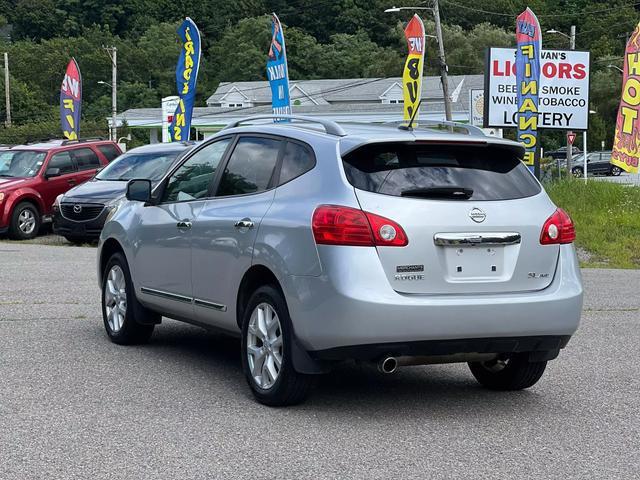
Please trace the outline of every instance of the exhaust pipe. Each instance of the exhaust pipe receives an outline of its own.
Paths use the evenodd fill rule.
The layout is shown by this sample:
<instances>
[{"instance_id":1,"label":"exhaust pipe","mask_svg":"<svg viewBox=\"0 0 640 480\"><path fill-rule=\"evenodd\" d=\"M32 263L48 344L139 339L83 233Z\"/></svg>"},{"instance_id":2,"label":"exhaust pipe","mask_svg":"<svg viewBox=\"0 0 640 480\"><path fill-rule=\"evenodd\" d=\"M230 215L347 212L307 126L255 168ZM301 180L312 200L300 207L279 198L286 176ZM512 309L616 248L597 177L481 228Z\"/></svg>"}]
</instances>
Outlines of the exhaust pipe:
<instances>
[{"instance_id":1,"label":"exhaust pipe","mask_svg":"<svg viewBox=\"0 0 640 480\"><path fill-rule=\"evenodd\" d=\"M381 359L378 363L378 370L382 373L387 374L391 374L396 371L398 366L398 362L396 358L391 356L386 356Z\"/></svg>"}]
</instances>

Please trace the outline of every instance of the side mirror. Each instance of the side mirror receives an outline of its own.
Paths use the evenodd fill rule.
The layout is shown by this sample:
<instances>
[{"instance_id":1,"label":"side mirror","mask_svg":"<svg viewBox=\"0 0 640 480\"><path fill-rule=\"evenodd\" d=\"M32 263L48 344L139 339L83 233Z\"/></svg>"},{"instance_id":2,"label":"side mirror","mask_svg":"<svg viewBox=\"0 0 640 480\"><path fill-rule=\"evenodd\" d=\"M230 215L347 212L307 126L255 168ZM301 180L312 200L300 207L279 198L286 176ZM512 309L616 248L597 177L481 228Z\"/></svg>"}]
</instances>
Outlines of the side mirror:
<instances>
[{"instance_id":1,"label":"side mirror","mask_svg":"<svg viewBox=\"0 0 640 480\"><path fill-rule=\"evenodd\" d=\"M45 178L49 179L50 178L57 177L61 175L60 169L55 167L50 167L52 168L48 168L45 173Z\"/></svg>"},{"instance_id":2,"label":"side mirror","mask_svg":"<svg viewBox=\"0 0 640 480\"><path fill-rule=\"evenodd\" d=\"M151 201L151 181L147 179L135 179L129 181L127 185L127 189L126 196L127 200L133 201L137 201L146 203Z\"/></svg>"}]
</instances>

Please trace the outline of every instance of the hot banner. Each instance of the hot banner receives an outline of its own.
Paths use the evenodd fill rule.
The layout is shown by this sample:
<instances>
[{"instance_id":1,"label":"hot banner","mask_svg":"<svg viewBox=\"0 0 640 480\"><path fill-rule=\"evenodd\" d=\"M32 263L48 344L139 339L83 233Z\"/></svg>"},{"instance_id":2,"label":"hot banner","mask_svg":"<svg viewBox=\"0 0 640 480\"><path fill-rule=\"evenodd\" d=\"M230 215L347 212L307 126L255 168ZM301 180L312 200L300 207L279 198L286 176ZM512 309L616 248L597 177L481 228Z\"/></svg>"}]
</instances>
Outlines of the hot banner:
<instances>
[{"instance_id":1,"label":"hot banner","mask_svg":"<svg viewBox=\"0 0 640 480\"><path fill-rule=\"evenodd\" d=\"M539 23L534 13L528 8L517 17L516 28L516 77L517 99L517 138L525 147L524 163L532 167L535 162L535 155L538 144L537 134L538 126L540 67L541 37Z\"/></svg>"},{"instance_id":2,"label":"hot banner","mask_svg":"<svg viewBox=\"0 0 640 480\"><path fill-rule=\"evenodd\" d=\"M627 172L638 173L640 150L640 120L639 116L640 110L640 23L631 36L626 47L624 61L622 98L620 102L617 119L611 159L611 163L618 166Z\"/></svg>"},{"instance_id":3,"label":"hot banner","mask_svg":"<svg viewBox=\"0 0 640 480\"><path fill-rule=\"evenodd\" d=\"M195 101L197 79L200 60L200 33L195 23L188 16L177 31L183 43L176 70L176 84L179 97L179 101L169 128L169 134L171 141L189 141L193 108Z\"/></svg>"},{"instance_id":4,"label":"hot banner","mask_svg":"<svg viewBox=\"0 0 640 480\"><path fill-rule=\"evenodd\" d=\"M425 32L423 23L418 15L414 15L405 28L405 35L407 42L409 52L405 64L403 73L404 113L403 120L408 123L413 118L417 118L421 95L425 47Z\"/></svg>"},{"instance_id":5,"label":"hot banner","mask_svg":"<svg viewBox=\"0 0 640 480\"><path fill-rule=\"evenodd\" d=\"M60 110L61 126L64 137L71 140L75 140L79 138L82 95L82 83L80 71L76 61L73 57L68 64L61 87L60 98Z\"/></svg>"}]
</instances>

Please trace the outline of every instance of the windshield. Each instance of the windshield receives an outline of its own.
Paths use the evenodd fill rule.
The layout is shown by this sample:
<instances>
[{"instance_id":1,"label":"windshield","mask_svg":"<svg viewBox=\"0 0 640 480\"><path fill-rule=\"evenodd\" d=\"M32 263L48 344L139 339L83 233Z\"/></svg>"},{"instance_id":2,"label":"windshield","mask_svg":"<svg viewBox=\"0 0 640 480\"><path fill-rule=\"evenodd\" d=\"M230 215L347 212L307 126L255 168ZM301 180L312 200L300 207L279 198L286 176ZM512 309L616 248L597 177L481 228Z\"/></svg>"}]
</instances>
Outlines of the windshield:
<instances>
[{"instance_id":1,"label":"windshield","mask_svg":"<svg viewBox=\"0 0 640 480\"><path fill-rule=\"evenodd\" d=\"M30 151L22 150L0 152L0 177L34 177L38 172L43 163L46 156L46 152Z\"/></svg>"},{"instance_id":2,"label":"windshield","mask_svg":"<svg viewBox=\"0 0 640 480\"><path fill-rule=\"evenodd\" d=\"M122 155L112 162L96 175L96 179L101 180L106 180L125 181L133 179L148 179L154 181L160 180L181 152L175 151L173 152L141 153L131 153Z\"/></svg>"}]
</instances>

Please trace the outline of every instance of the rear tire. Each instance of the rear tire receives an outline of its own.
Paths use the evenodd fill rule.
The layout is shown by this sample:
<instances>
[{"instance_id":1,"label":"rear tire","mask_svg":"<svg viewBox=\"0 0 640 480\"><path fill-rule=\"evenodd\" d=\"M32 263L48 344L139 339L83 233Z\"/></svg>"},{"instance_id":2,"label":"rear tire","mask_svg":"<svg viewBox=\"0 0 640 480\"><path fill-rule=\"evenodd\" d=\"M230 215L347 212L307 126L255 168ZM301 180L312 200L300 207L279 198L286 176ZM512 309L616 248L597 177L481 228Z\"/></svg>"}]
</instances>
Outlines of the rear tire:
<instances>
[{"instance_id":1,"label":"rear tire","mask_svg":"<svg viewBox=\"0 0 640 480\"><path fill-rule=\"evenodd\" d=\"M278 289L271 285L260 287L252 294L244 311L242 322L242 367L247 381L257 401L267 406L282 406L298 404L308 396L314 376L301 374L295 371L292 360L292 342L293 334L291 321L284 297Z\"/></svg>"},{"instance_id":2,"label":"rear tire","mask_svg":"<svg viewBox=\"0 0 640 480\"><path fill-rule=\"evenodd\" d=\"M160 322L162 316L143 307L137 300L126 260L122 253L114 253L107 262L103 275L102 284L102 306L103 322L107 333L112 342L123 345L146 343L152 335L155 325Z\"/></svg>"},{"instance_id":3,"label":"rear tire","mask_svg":"<svg viewBox=\"0 0 640 480\"><path fill-rule=\"evenodd\" d=\"M545 370L547 362L530 362L528 353L520 353L518 354L511 354L489 362L470 362L469 367L472 373L478 382L485 387L492 390L509 391L526 389L534 385L541 377Z\"/></svg>"},{"instance_id":4,"label":"rear tire","mask_svg":"<svg viewBox=\"0 0 640 480\"><path fill-rule=\"evenodd\" d=\"M9 232L11 238L18 240L25 240L34 238L38 235L41 225L41 216L36 206L29 202L20 202L14 209L12 213Z\"/></svg>"},{"instance_id":5,"label":"rear tire","mask_svg":"<svg viewBox=\"0 0 640 480\"><path fill-rule=\"evenodd\" d=\"M621 174L622 170L621 168L617 166L613 166L610 172L612 176L618 176Z\"/></svg>"},{"instance_id":6,"label":"rear tire","mask_svg":"<svg viewBox=\"0 0 640 480\"><path fill-rule=\"evenodd\" d=\"M575 178L579 178L583 177L583 169L580 167L575 167L572 169L572 173Z\"/></svg>"}]
</instances>

